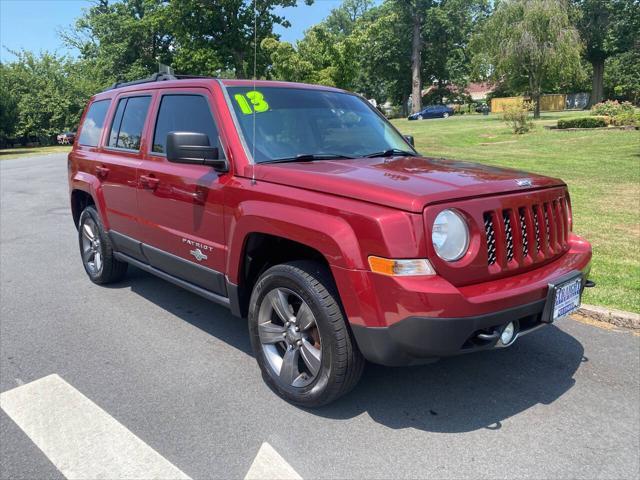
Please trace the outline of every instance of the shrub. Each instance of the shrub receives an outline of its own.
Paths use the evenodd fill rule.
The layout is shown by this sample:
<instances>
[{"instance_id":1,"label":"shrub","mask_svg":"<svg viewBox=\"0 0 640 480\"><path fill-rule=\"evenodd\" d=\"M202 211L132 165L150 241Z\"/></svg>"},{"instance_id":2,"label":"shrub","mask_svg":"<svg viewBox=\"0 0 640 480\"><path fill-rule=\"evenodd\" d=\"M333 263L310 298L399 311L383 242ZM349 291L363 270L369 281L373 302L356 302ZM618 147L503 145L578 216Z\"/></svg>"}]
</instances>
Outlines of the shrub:
<instances>
[{"instance_id":1,"label":"shrub","mask_svg":"<svg viewBox=\"0 0 640 480\"><path fill-rule=\"evenodd\" d=\"M605 127L609 124L607 117L601 116L593 116L591 117L584 117L568 119L563 119L559 120L557 125L558 129L578 128L596 128Z\"/></svg>"},{"instance_id":2,"label":"shrub","mask_svg":"<svg viewBox=\"0 0 640 480\"><path fill-rule=\"evenodd\" d=\"M613 117L617 116L621 114L630 113L632 114L635 110L633 105L629 102L623 102L621 103L615 100L614 101L608 100L609 101L602 102L595 105L591 108L591 115L600 116L606 116Z\"/></svg>"},{"instance_id":3,"label":"shrub","mask_svg":"<svg viewBox=\"0 0 640 480\"><path fill-rule=\"evenodd\" d=\"M503 119L513 130L517 134L522 134L526 133L532 129L534 125L532 121L529 117L529 114L533 106L532 102L521 100L519 100L504 107Z\"/></svg>"},{"instance_id":4,"label":"shrub","mask_svg":"<svg viewBox=\"0 0 640 480\"><path fill-rule=\"evenodd\" d=\"M625 112L620 113L615 116L611 119L611 124L618 126L635 126L640 125L640 113L633 111L629 112L625 111Z\"/></svg>"}]
</instances>

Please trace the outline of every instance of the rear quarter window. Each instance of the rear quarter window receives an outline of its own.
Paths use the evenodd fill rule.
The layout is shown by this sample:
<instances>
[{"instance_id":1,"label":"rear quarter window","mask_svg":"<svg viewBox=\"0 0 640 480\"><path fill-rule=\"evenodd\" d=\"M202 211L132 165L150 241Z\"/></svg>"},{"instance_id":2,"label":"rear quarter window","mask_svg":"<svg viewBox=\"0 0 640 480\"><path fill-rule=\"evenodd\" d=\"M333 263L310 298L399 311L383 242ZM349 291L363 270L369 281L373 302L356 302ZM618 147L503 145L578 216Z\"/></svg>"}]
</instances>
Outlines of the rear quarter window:
<instances>
[{"instance_id":1,"label":"rear quarter window","mask_svg":"<svg viewBox=\"0 0 640 480\"><path fill-rule=\"evenodd\" d=\"M118 105L112 124L108 144L111 147L120 148L130 150L139 150L141 142L142 133L150 102L151 96L139 96L137 97L129 97L120 99Z\"/></svg>"},{"instance_id":2,"label":"rear quarter window","mask_svg":"<svg viewBox=\"0 0 640 480\"><path fill-rule=\"evenodd\" d=\"M93 102L89 107L84 119L78 141L80 145L97 147L99 143L104 125L105 118L110 104L110 99Z\"/></svg>"}]
</instances>

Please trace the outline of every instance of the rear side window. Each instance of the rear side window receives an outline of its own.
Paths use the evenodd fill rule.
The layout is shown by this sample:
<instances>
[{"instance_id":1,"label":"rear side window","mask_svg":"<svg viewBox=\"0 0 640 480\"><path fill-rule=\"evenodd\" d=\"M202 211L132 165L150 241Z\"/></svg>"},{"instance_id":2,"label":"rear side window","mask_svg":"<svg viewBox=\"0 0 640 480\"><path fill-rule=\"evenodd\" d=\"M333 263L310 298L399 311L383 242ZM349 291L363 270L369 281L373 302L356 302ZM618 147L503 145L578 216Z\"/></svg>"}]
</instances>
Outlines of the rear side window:
<instances>
[{"instance_id":1,"label":"rear side window","mask_svg":"<svg viewBox=\"0 0 640 480\"><path fill-rule=\"evenodd\" d=\"M130 150L139 150L140 146L143 128L151 98L150 96L142 96L140 97L130 97L120 99L113 121L109 137L108 146Z\"/></svg>"},{"instance_id":2,"label":"rear side window","mask_svg":"<svg viewBox=\"0 0 640 480\"><path fill-rule=\"evenodd\" d=\"M159 110L154 135L152 151L156 153L166 153L166 139L169 132L178 131L208 134L210 146L218 146L218 132L207 101L202 95L163 95Z\"/></svg>"},{"instance_id":3,"label":"rear side window","mask_svg":"<svg viewBox=\"0 0 640 480\"><path fill-rule=\"evenodd\" d=\"M110 103L110 99L93 102L90 106L85 116L78 142L81 145L96 147L100 140L106 115Z\"/></svg>"}]
</instances>

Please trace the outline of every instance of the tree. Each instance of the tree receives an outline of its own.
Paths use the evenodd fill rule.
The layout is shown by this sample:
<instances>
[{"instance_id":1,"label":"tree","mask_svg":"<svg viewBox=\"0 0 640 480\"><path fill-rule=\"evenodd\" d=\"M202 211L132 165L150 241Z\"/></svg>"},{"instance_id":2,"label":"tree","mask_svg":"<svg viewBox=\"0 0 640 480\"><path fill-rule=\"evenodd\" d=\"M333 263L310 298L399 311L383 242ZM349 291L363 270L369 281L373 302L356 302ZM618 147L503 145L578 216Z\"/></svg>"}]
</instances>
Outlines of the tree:
<instances>
[{"instance_id":1,"label":"tree","mask_svg":"<svg viewBox=\"0 0 640 480\"><path fill-rule=\"evenodd\" d=\"M98 0L98 2L85 11L84 15L77 19L73 29L61 33L62 39L70 46L79 50L81 59L88 63L101 84L105 86L116 81L124 81L137 79L158 71L158 63L171 64L173 56L173 37L168 27L166 14L167 3L163 0L126 0L114 2L107 0Z\"/></svg>"},{"instance_id":2,"label":"tree","mask_svg":"<svg viewBox=\"0 0 640 480\"><path fill-rule=\"evenodd\" d=\"M612 98L630 101L636 105L640 105L640 45L639 47L612 57L607 62L607 67L604 77L604 83L606 98Z\"/></svg>"},{"instance_id":3,"label":"tree","mask_svg":"<svg viewBox=\"0 0 640 480\"><path fill-rule=\"evenodd\" d=\"M638 35L640 31L640 1L636 0L573 0L574 14L576 24L585 46L584 57L592 66L592 92L590 102L594 104L600 102L603 98L604 72L606 60L614 55L628 51L638 40Z\"/></svg>"},{"instance_id":4,"label":"tree","mask_svg":"<svg viewBox=\"0 0 640 480\"><path fill-rule=\"evenodd\" d=\"M87 98L79 88L79 84L72 79L74 63L69 59L45 52L37 56L28 51L12 52L16 59L0 66L0 83L3 92L0 119L0 137L9 138L36 139L43 143L51 142L56 134L75 127Z\"/></svg>"},{"instance_id":5,"label":"tree","mask_svg":"<svg viewBox=\"0 0 640 480\"><path fill-rule=\"evenodd\" d=\"M91 63L100 72L100 76L110 80L130 80L143 77L157 71L159 63L172 65L177 72L204 75L215 75L230 71L238 78L250 77L254 71L254 39L257 34L258 41L273 36L273 25L289 26L288 20L274 13L276 7L290 7L296 5L296 0L255 0L256 11L254 15L254 2L245 0L182 0L169 2L165 0L98 0L76 23L73 29L62 34L67 44L78 49L82 60ZM257 49L258 56L255 70L258 75L264 75L269 59ZM305 0L308 5L314 0Z\"/></svg>"},{"instance_id":6,"label":"tree","mask_svg":"<svg viewBox=\"0 0 640 480\"><path fill-rule=\"evenodd\" d=\"M495 11L487 20L478 35L474 38L475 50L478 54L476 59L483 74L497 82L505 82L515 89L522 89L530 94L535 104L534 117L540 118L540 98L543 86L552 81L579 75L581 47L578 32L571 24L567 9L561 0L507 0L497 4Z\"/></svg>"}]
</instances>

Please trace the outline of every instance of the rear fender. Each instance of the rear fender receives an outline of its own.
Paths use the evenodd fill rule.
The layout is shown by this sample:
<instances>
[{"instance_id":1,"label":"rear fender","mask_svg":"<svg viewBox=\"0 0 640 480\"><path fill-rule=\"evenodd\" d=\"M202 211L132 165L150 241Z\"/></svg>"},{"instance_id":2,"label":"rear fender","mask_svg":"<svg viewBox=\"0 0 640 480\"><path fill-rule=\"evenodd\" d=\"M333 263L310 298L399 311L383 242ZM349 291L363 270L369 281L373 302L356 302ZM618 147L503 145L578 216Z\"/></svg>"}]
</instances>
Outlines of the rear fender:
<instances>
[{"instance_id":1,"label":"rear fender","mask_svg":"<svg viewBox=\"0 0 640 480\"><path fill-rule=\"evenodd\" d=\"M106 209L102 187L98 178L85 172L78 171L73 176L71 180L71 190L80 190L86 192L93 198L96 208L99 212L102 223L107 231L110 230Z\"/></svg>"}]
</instances>

